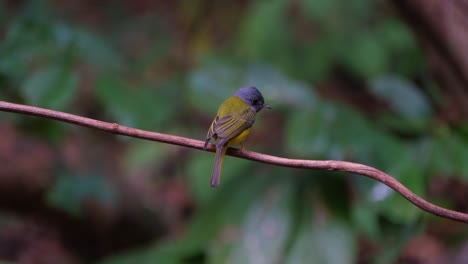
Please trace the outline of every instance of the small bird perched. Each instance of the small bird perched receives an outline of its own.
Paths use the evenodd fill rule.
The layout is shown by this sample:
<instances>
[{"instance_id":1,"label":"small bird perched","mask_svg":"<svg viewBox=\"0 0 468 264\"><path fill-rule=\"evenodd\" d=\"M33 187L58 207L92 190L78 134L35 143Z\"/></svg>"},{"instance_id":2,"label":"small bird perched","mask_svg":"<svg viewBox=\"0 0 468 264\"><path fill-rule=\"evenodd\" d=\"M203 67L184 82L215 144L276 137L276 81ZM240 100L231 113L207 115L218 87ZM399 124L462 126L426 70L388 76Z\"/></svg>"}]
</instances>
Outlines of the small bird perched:
<instances>
[{"instance_id":1,"label":"small bird perched","mask_svg":"<svg viewBox=\"0 0 468 264\"><path fill-rule=\"evenodd\" d=\"M234 95L224 101L219 108L217 114L212 123L208 131L204 149L212 137L215 139L216 153L212 175L210 183L211 187L217 187L220 182L220 177L225 154L228 147L235 144L241 144L246 139L255 120L256 114L258 112L265 108L271 109L269 105L265 104L263 96L256 87L244 87L237 90Z\"/></svg>"}]
</instances>

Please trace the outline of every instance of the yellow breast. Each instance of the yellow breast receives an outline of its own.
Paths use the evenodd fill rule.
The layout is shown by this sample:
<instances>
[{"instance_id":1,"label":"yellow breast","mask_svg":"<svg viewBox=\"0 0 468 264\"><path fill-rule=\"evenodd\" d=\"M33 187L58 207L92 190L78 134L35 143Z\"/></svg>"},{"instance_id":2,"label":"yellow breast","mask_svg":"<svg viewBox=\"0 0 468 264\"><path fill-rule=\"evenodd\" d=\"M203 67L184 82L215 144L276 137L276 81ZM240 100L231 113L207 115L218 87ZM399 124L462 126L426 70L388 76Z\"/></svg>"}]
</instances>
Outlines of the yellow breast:
<instances>
[{"instance_id":1,"label":"yellow breast","mask_svg":"<svg viewBox=\"0 0 468 264\"><path fill-rule=\"evenodd\" d=\"M228 142L228 145L233 145L241 143L246 139L250 132L251 128L248 128L242 132L237 136L232 139Z\"/></svg>"}]
</instances>

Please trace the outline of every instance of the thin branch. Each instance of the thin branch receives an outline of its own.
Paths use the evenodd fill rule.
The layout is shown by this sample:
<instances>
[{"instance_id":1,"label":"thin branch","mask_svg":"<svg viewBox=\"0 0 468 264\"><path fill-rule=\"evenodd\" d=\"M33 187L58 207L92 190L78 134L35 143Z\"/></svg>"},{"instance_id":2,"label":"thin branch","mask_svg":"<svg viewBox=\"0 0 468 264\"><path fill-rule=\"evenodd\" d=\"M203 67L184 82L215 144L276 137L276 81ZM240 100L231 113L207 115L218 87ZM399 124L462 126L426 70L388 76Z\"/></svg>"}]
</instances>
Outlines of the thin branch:
<instances>
[{"instance_id":1,"label":"thin branch","mask_svg":"<svg viewBox=\"0 0 468 264\"><path fill-rule=\"evenodd\" d=\"M331 160L304 160L283 158L245 150L229 149L227 154L233 156L269 164L287 167L319 170L340 171L359 174L376 180L386 185L402 195L406 199L418 207L432 214L457 221L468 223L468 214L463 213L443 208L433 204L423 199L411 191L391 176L375 168L357 163ZM115 134L182 146L203 150L204 142L197 140L176 136L146 131L123 126L116 123L110 123L52 110L0 101L0 111L11 112L37 116L52 119L109 132ZM215 149L212 145L205 150L214 152Z\"/></svg>"}]
</instances>

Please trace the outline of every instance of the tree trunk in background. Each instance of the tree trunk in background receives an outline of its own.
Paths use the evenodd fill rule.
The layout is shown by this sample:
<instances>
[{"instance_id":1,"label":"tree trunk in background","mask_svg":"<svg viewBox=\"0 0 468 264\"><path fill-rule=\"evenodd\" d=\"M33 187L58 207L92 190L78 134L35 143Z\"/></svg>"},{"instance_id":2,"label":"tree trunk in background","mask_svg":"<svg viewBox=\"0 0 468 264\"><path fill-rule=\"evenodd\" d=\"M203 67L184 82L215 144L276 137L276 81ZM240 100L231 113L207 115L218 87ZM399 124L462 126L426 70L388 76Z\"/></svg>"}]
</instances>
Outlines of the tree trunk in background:
<instances>
[{"instance_id":1,"label":"tree trunk in background","mask_svg":"<svg viewBox=\"0 0 468 264\"><path fill-rule=\"evenodd\" d=\"M448 119L448 121L456 121L462 119L468 119L468 0L450 0L446 1L434 0L390 0L413 30L425 50L429 69L445 96L444 114Z\"/></svg>"}]
</instances>

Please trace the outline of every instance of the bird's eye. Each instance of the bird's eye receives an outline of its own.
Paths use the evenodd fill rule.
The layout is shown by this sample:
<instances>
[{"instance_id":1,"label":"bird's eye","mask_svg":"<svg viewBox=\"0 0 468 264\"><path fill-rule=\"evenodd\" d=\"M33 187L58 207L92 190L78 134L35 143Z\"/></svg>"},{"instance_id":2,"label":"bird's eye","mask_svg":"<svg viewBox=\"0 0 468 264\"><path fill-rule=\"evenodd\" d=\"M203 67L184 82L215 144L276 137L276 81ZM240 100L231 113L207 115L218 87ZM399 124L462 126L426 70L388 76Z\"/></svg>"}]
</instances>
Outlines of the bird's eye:
<instances>
[{"instance_id":1,"label":"bird's eye","mask_svg":"<svg viewBox=\"0 0 468 264\"><path fill-rule=\"evenodd\" d=\"M257 105L259 102L259 100L256 100L256 99L251 102L255 105Z\"/></svg>"}]
</instances>

